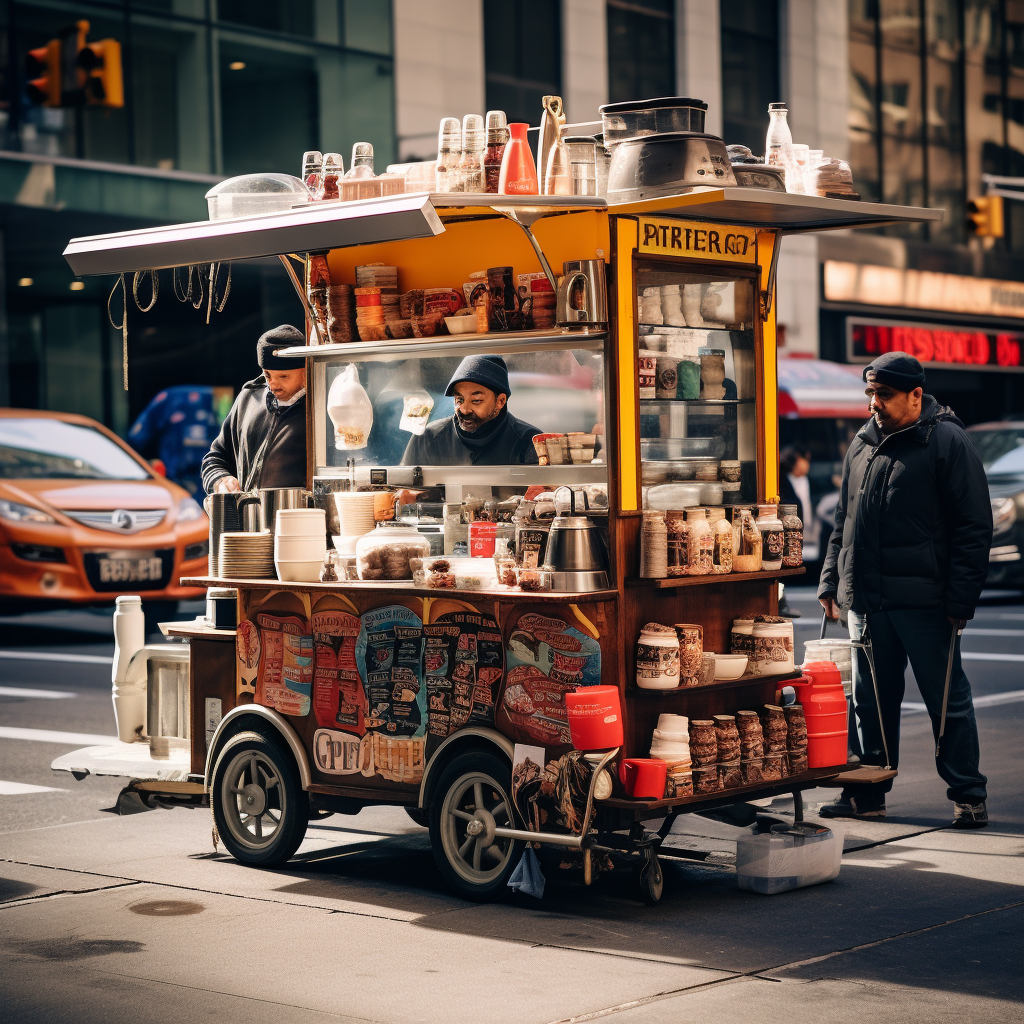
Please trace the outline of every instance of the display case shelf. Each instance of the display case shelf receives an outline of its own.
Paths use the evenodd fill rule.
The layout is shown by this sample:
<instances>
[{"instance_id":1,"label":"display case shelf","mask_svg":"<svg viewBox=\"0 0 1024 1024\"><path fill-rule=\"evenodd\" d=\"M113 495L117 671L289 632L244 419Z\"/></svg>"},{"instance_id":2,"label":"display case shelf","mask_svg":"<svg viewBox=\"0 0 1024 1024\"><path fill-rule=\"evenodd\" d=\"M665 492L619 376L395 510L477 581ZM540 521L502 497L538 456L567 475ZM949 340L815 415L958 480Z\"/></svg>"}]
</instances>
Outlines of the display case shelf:
<instances>
[{"instance_id":1,"label":"display case shelf","mask_svg":"<svg viewBox=\"0 0 1024 1024\"><path fill-rule=\"evenodd\" d=\"M766 571L740 573L736 572L729 573L653 579L649 578L629 578L625 581L627 587L652 587L658 589L665 589L714 583L733 583L755 581L770 581L777 578L805 574L805 566L798 566Z\"/></svg>"},{"instance_id":2,"label":"display case shelf","mask_svg":"<svg viewBox=\"0 0 1024 1024\"><path fill-rule=\"evenodd\" d=\"M753 398L711 400L713 399L682 399L678 398L672 399L645 399L640 399L641 407L666 406L715 407L731 406L753 404L756 400Z\"/></svg>"}]
</instances>

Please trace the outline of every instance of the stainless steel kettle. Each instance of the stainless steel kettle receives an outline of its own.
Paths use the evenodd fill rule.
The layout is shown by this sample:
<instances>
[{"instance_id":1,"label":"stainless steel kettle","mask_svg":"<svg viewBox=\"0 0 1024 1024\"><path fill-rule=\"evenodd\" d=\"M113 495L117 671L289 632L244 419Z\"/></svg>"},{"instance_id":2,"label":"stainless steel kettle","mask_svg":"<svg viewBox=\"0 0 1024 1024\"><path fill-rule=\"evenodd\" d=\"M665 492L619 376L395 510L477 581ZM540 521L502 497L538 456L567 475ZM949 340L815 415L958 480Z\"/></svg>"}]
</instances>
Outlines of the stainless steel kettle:
<instances>
[{"instance_id":1,"label":"stainless steel kettle","mask_svg":"<svg viewBox=\"0 0 1024 1024\"><path fill-rule=\"evenodd\" d=\"M586 492L563 486L555 491L556 505L560 510L552 522L542 570L552 573L552 589L559 591L592 591L608 588L608 554L604 539L598 526L588 516L589 504ZM577 507L577 496L582 499L582 508Z\"/></svg>"},{"instance_id":2,"label":"stainless steel kettle","mask_svg":"<svg viewBox=\"0 0 1024 1024\"><path fill-rule=\"evenodd\" d=\"M559 326L603 325L608 323L606 275L605 263L601 260L584 260L580 261L568 261L563 264L563 276L558 288L556 308L556 321Z\"/></svg>"}]
</instances>

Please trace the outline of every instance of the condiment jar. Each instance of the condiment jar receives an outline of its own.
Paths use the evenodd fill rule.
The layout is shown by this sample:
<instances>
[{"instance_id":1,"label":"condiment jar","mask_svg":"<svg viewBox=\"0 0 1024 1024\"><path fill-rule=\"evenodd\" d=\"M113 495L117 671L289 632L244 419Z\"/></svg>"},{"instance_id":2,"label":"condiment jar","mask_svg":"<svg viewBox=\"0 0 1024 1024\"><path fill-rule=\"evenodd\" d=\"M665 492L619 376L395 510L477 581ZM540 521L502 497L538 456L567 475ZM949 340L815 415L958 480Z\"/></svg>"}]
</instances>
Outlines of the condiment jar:
<instances>
[{"instance_id":1,"label":"condiment jar","mask_svg":"<svg viewBox=\"0 0 1024 1024\"><path fill-rule=\"evenodd\" d=\"M752 633L753 643L753 660L748 667L753 675L777 675L795 671L793 635L793 626L791 621L754 621Z\"/></svg>"},{"instance_id":2,"label":"condiment jar","mask_svg":"<svg viewBox=\"0 0 1024 1024\"><path fill-rule=\"evenodd\" d=\"M435 192L448 193L456 190L461 143L461 128L457 118L449 117L441 119L438 140L438 153L435 169Z\"/></svg>"},{"instance_id":3,"label":"condiment jar","mask_svg":"<svg viewBox=\"0 0 1024 1024\"><path fill-rule=\"evenodd\" d=\"M323 158L316 196L317 200L330 200L340 198L340 187L339 183L344 174L344 164L342 154L327 152Z\"/></svg>"},{"instance_id":4,"label":"condiment jar","mask_svg":"<svg viewBox=\"0 0 1024 1024\"><path fill-rule=\"evenodd\" d=\"M641 560L640 575L644 578L666 578L668 574L667 528L664 511L644 511L641 533Z\"/></svg>"},{"instance_id":5,"label":"condiment jar","mask_svg":"<svg viewBox=\"0 0 1024 1024\"><path fill-rule=\"evenodd\" d=\"M777 505L758 505L759 512L756 524L762 538L762 570L775 570L781 568L783 563L784 537L784 527L776 512Z\"/></svg>"},{"instance_id":6,"label":"condiment jar","mask_svg":"<svg viewBox=\"0 0 1024 1024\"><path fill-rule=\"evenodd\" d=\"M486 188L487 193L498 194L500 173L503 152L509 137L505 112L500 110L487 111L486 120L487 144L484 159L484 164Z\"/></svg>"},{"instance_id":7,"label":"condiment jar","mask_svg":"<svg viewBox=\"0 0 1024 1024\"><path fill-rule=\"evenodd\" d=\"M734 509L733 528L734 535L733 572L756 572L762 569L762 536L749 509Z\"/></svg>"},{"instance_id":8,"label":"condiment jar","mask_svg":"<svg viewBox=\"0 0 1024 1024\"><path fill-rule=\"evenodd\" d=\"M309 190L312 198L316 196L319 186L323 162L323 154L319 151L307 151L303 153L301 178Z\"/></svg>"},{"instance_id":9,"label":"condiment jar","mask_svg":"<svg viewBox=\"0 0 1024 1024\"><path fill-rule=\"evenodd\" d=\"M722 460L719 464L719 477L724 482L739 483L741 479L741 472L742 468L740 460Z\"/></svg>"},{"instance_id":10,"label":"condiment jar","mask_svg":"<svg viewBox=\"0 0 1024 1024\"><path fill-rule=\"evenodd\" d=\"M360 537L356 545L356 560L360 580L410 580L414 577L410 560L416 558L427 558L430 554L430 543L428 538L413 527L398 523L381 523L372 531Z\"/></svg>"},{"instance_id":11,"label":"condiment jar","mask_svg":"<svg viewBox=\"0 0 1024 1024\"><path fill-rule=\"evenodd\" d=\"M803 523L798 514L798 507L794 505L779 505L779 514L784 530L784 546L782 564L787 567L797 567L803 564Z\"/></svg>"},{"instance_id":12,"label":"condiment jar","mask_svg":"<svg viewBox=\"0 0 1024 1024\"><path fill-rule=\"evenodd\" d=\"M738 618L733 620L730 636L730 649L732 654L747 655L748 661L752 661L753 653L753 641L752 637L754 620L750 618Z\"/></svg>"},{"instance_id":13,"label":"condiment jar","mask_svg":"<svg viewBox=\"0 0 1024 1024\"><path fill-rule=\"evenodd\" d=\"M685 575L703 575L711 573L714 544L714 533L707 519L707 514L705 508L691 508L686 510L687 546L687 562Z\"/></svg>"},{"instance_id":14,"label":"condiment jar","mask_svg":"<svg viewBox=\"0 0 1024 1024\"><path fill-rule=\"evenodd\" d=\"M487 138L482 117L477 114L466 114L463 119L462 130L462 152L459 164L460 191L471 193L484 193L486 184L484 161L487 145Z\"/></svg>"},{"instance_id":15,"label":"condiment jar","mask_svg":"<svg viewBox=\"0 0 1024 1024\"><path fill-rule=\"evenodd\" d=\"M674 628L656 623L649 623L642 628L637 645L636 670L636 682L638 687L648 689L676 689L679 684L679 642Z\"/></svg>"},{"instance_id":16,"label":"condiment jar","mask_svg":"<svg viewBox=\"0 0 1024 1024\"><path fill-rule=\"evenodd\" d=\"M688 560L688 545L689 537L684 510L670 510L665 513L665 520L667 532L667 575L671 578L685 577Z\"/></svg>"},{"instance_id":17,"label":"condiment jar","mask_svg":"<svg viewBox=\"0 0 1024 1024\"><path fill-rule=\"evenodd\" d=\"M723 574L731 572L733 567L733 529L722 508L708 508L707 513L707 518L713 532L712 574Z\"/></svg>"}]
</instances>

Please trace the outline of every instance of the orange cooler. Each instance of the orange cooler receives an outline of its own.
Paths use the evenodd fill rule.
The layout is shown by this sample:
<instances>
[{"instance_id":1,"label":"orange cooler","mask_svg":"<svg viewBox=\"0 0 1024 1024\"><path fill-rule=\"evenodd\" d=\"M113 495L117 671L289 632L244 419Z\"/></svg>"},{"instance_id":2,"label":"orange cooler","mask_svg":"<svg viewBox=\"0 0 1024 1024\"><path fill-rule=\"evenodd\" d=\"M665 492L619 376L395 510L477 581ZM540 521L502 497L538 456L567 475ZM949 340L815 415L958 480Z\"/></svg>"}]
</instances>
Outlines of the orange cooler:
<instances>
[{"instance_id":1,"label":"orange cooler","mask_svg":"<svg viewBox=\"0 0 1024 1024\"><path fill-rule=\"evenodd\" d=\"M803 707L807 725L808 747L808 767L813 768L828 767L846 764L848 747L848 708L838 667L833 662L817 661L804 665L802 678L791 683L798 689L798 698Z\"/></svg>"}]
</instances>

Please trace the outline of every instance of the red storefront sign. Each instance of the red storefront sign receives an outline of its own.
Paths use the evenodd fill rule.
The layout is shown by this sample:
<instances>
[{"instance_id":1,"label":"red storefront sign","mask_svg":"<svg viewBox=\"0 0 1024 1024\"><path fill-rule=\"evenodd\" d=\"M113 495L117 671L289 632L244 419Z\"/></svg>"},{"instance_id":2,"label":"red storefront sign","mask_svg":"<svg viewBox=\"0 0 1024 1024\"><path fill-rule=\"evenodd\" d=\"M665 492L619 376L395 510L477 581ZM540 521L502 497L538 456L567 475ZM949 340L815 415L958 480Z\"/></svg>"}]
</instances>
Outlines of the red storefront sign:
<instances>
[{"instance_id":1,"label":"red storefront sign","mask_svg":"<svg viewBox=\"0 0 1024 1024\"><path fill-rule=\"evenodd\" d=\"M1024 334L1013 332L977 330L900 322L847 318L848 354L849 361L866 362L881 354L892 351L903 351L914 356L925 366L1023 370L1022 353Z\"/></svg>"}]
</instances>

